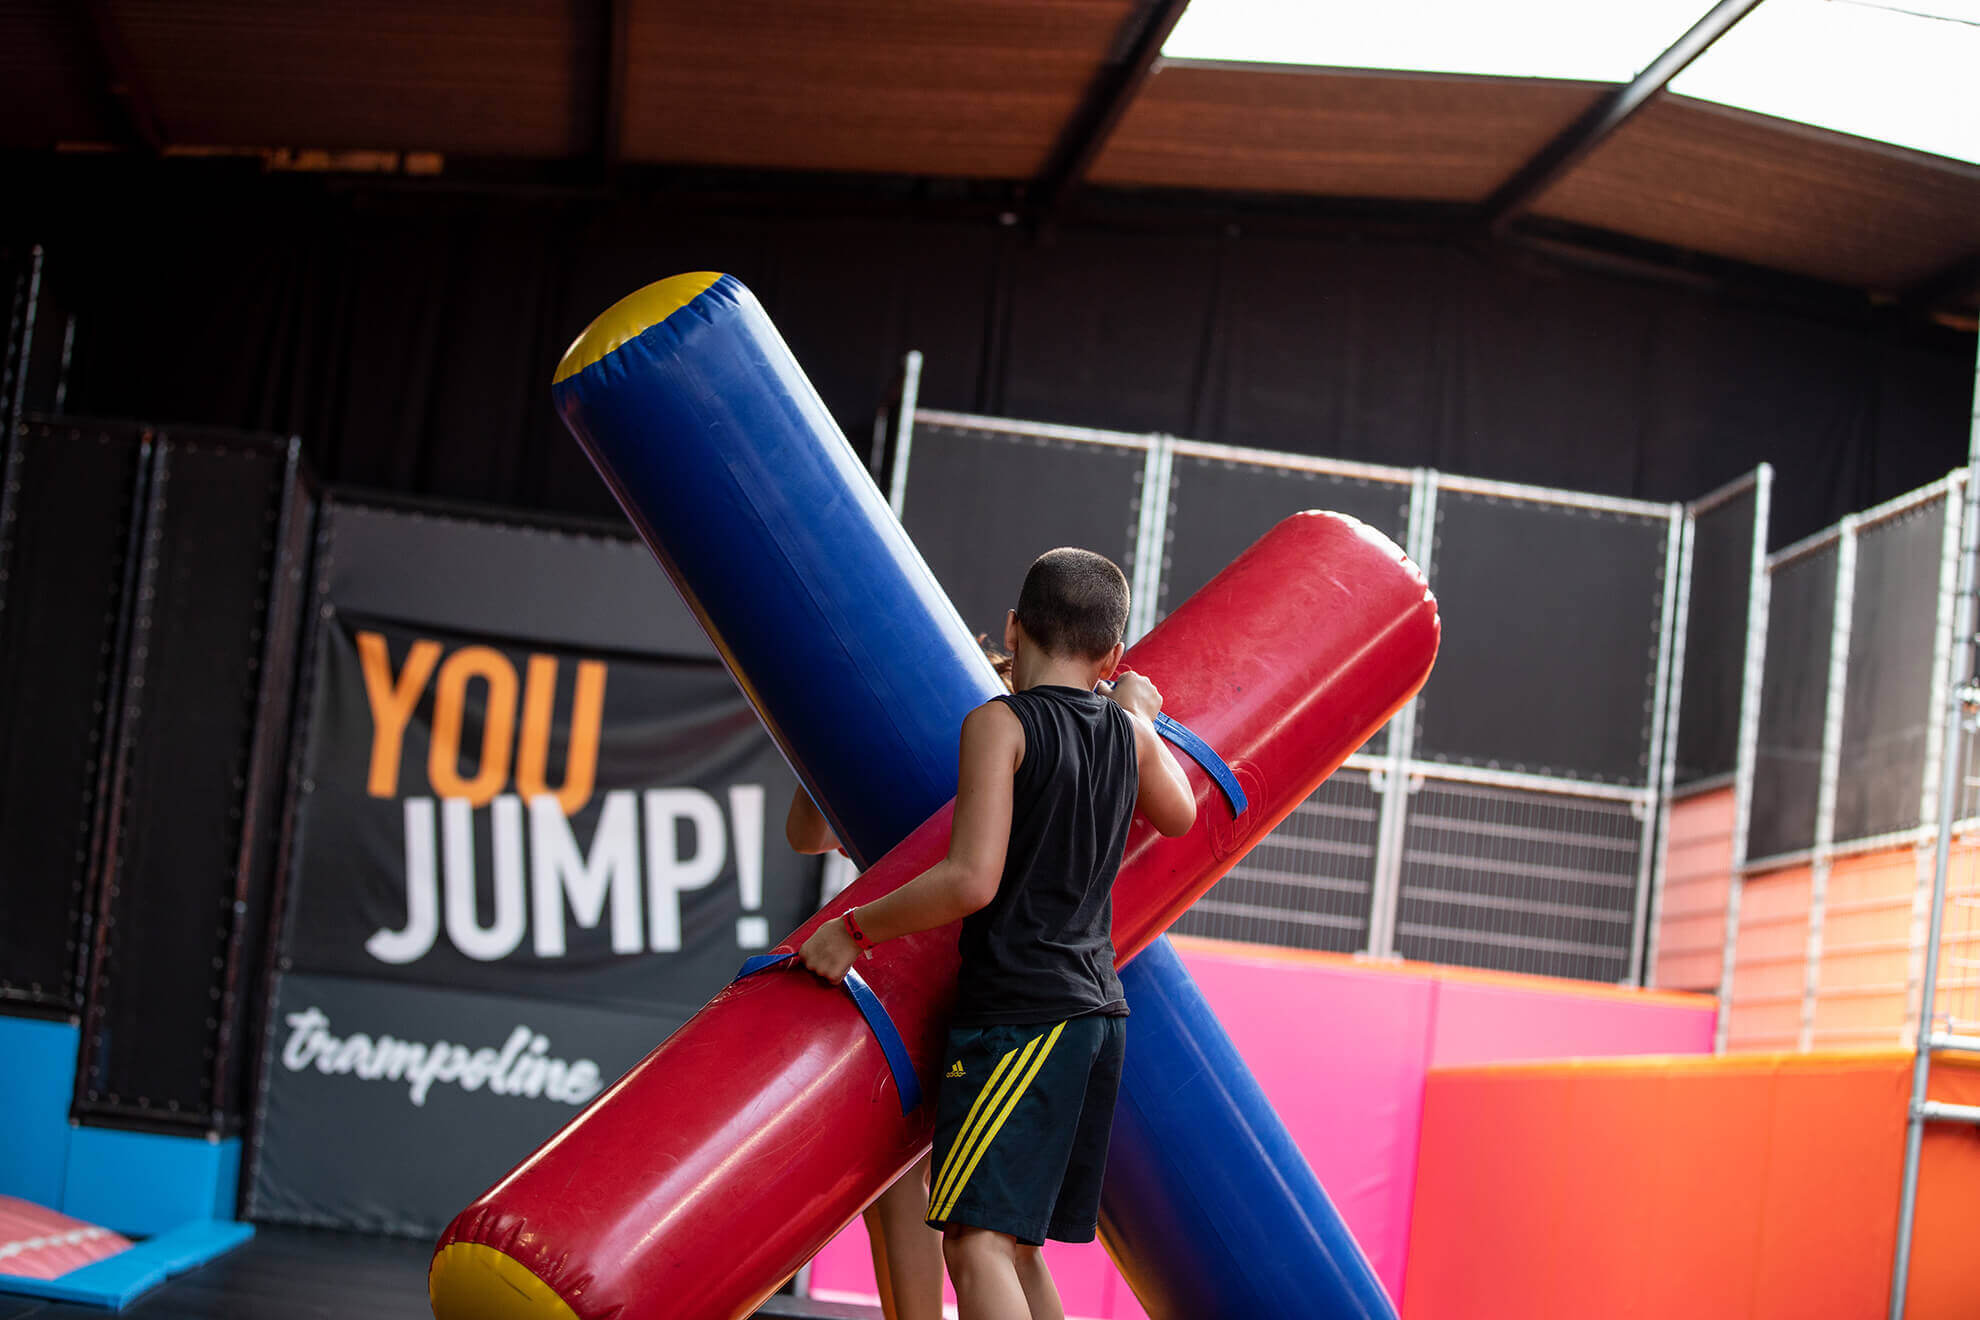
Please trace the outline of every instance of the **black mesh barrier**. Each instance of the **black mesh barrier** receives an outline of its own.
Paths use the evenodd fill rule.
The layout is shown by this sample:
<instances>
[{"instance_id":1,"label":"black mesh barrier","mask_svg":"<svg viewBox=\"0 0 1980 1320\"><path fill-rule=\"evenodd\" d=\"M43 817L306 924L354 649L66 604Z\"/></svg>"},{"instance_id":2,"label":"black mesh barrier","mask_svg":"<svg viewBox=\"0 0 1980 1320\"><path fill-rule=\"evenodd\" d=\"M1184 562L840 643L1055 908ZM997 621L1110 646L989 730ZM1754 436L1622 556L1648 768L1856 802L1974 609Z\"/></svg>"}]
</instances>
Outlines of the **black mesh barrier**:
<instances>
[{"instance_id":1,"label":"black mesh barrier","mask_svg":"<svg viewBox=\"0 0 1980 1320\"><path fill-rule=\"evenodd\" d=\"M132 527L149 440L139 425L31 421L22 425L8 454L0 513L0 693L0 832L0 1010L69 1015L79 1012L102 776L131 552Z\"/></svg>"},{"instance_id":2,"label":"black mesh barrier","mask_svg":"<svg viewBox=\"0 0 1980 1320\"><path fill-rule=\"evenodd\" d=\"M1633 804L1450 782L1429 782L1411 796L1406 821L1396 933L1396 951L1406 958L1618 983L1629 976L1634 906L1644 826Z\"/></svg>"},{"instance_id":3,"label":"black mesh barrier","mask_svg":"<svg viewBox=\"0 0 1980 1320\"><path fill-rule=\"evenodd\" d=\"M1839 843L1909 829L1920 825L1929 726L1940 716L1931 697L1947 514L1944 496L1890 518L1863 526L1858 535L1844 701L1834 838Z\"/></svg>"},{"instance_id":4,"label":"black mesh barrier","mask_svg":"<svg viewBox=\"0 0 1980 1320\"><path fill-rule=\"evenodd\" d=\"M289 687L286 669L294 654L297 552L305 542L308 504L300 488L299 448L293 443L227 433L161 433L152 456L113 774L104 874L90 975L76 1111L87 1117L168 1129L224 1130L238 1121L241 1097L228 1091L246 1005L243 964L259 938L249 927L265 919L270 849L263 832L275 830Z\"/></svg>"},{"instance_id":5,"label":"black mesh barrier","mask_svg":"<svg viewBox=\"0 0 1980 1320\"><path fill-rule=\"evenodd\" d=\"M1827 687L1833 639L1837 558L1837 548L1833 542L1776 566L1770 571L1770 601L1746 858L1756 860L1808 850L1815 842Z\"/></svg>"},{"instance_id":6,"label":"black mesh barrier","mask_svg":"<svg viewBox=\"0 0 1980 1320\"><path fill-rule=\"evenodd\" d=\"M912 437L902 521L969 629L1001 646L1007 609L1013 607L1027 567L1038 554L1058 546L1078 545L1110 557L1133 579L1145 455L1141 448L1063 440L1044 436L964 429L918 422Z\"/></svg>"},{"instance_id":7,"label":"black mesh barrier","mask_svg":"<svg viewBox=\"0 0 1980 1320\"><path fill-rule=\"evenodd\" d=\"M1758 509L1758 484L1695 517L1680 706L1677 718L1675 783L1682 785L1730 774L1736 769L1753 574L1753 545Z\"/></svg>"},{"instance_id":8,"label":"black mesh barrier","mask_svg":"<svg viewBox=\"0 0 1980 1320\"><path fill-rule=\"evenodd\" d=\"M1353 516L1402 544L1407 538L1411 484L1407 481L1378 481L1294 467L1178 454L1171 463L1170 502L1159 605L1162 617L1184 602L1281 519L1308 509L1328 510Z\"/></svg>"},{"instance_id":9,"label":"black mesh barrier","mask_svg":"<svg viewBox=\"0 0 1980 1320\"><path fill-rule=\"evenodd\" d=\"M1304 510L1319 509L1347 514L1373 526L1401 544L1407 539L1411 485L1408 481L1386 482L1270 464L1178 454L1172 461L1167 525L1157 617L1163 617L1186 601L1281 519ZM1362 749L1376 755L1388 747L1386 725Z\"/></svg>"},{"instance_id":10,"label":"black mesh barrier","mask_svg":"<svg viewBox=\"0 0 1980 1320\"><path fill-rule=\"evenodd\" d=\"M1174 932L1290 947L1353 952L1366 948L1378 843L1381 796L1372 789L1367 774L1343 769L1326 781L1175 923Z\"/></svg>"},{"instance_id":11,"label":"black mesh barrier","mask_svg":"<svg viewBox=\"0 0 1980 1320\"><path fill-rule=\"evenodd\" d=\"M1445 490L1439 492L1431 577L1443 624L1440 656L1424 690L1418 718L1418 756L1445 762L1588 781L1646 785L1650 777L1650 739L1670 521L1664 517Z\"/></svg>"}]
</instances>

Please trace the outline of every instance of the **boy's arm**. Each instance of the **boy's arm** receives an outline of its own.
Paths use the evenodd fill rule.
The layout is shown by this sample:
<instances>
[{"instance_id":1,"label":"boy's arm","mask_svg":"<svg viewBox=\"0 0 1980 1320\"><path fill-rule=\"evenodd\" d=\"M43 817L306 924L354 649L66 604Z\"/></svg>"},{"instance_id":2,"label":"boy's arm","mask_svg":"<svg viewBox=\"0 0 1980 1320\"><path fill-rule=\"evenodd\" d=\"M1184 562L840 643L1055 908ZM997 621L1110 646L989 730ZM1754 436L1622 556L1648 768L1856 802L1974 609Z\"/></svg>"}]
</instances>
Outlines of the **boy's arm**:
<instances>
[{"instance_id":1,"label":"boy's arm","mask_svg":"<svg viewBox=\"0 0 1980 1320\"><path fill-rule=\"evenodd\" d=\"M885 896L856 910L855 919L871 944L947 925L983 908L995 897L1002 875L1012 815L1013 777L1024 750L1022 726L1004 703L992 701L969 714L962 729L958 790L948 853L943 860ZM831 983L840 983L860 952L842 920L822 924L798 951L805 966Z\"/></svg>"},{"instance_id":2,"label":"boy's arm","mask_svg":"<svg viewBox=\"0 0 1980 1320\"><path fill-rule=\"evenodd\" d=\"M1156 732L1152 720L1161 711L1162 696L1149 679L1131 671L1123 671L1117 681L1102 690L1133 717L1138 764L1137 808L1164 837L1177 837L1191 829L1196 817L1195 796L1180 765L1164 739Z\"/></svg>"},{"instance_id":3,"label":"boy's arm","mask_svg":"<svg viewBox=\"0 0 1980 1320\"><path fill-rule=\"evenodd\" d=\"M803 787L795 788L786 821L786 837L791 849L802 854L820 854L832 851L839 847L839 840L819 809Z\"/></svg>"}]
</instances>

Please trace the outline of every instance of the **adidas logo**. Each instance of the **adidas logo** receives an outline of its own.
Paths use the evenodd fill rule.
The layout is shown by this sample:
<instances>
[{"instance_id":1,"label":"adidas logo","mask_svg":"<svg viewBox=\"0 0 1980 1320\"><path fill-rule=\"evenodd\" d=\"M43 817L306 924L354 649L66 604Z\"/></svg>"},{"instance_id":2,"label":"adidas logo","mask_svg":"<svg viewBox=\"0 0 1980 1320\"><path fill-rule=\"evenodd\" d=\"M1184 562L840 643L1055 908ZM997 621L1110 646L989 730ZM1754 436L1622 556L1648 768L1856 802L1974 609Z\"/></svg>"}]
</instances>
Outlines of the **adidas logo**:
<instances>
[{"instance_id":1,"label":"adidas logo","mask_svg":"<svg viewBox=\"0 0 1980 1320\"><path fill-rule=\"evenodd\" d=\"M964 1078L966 1074L960 1059L952 1064L951 1069L944 1075L948 1078Z\"/></svg>"}]
</instances>

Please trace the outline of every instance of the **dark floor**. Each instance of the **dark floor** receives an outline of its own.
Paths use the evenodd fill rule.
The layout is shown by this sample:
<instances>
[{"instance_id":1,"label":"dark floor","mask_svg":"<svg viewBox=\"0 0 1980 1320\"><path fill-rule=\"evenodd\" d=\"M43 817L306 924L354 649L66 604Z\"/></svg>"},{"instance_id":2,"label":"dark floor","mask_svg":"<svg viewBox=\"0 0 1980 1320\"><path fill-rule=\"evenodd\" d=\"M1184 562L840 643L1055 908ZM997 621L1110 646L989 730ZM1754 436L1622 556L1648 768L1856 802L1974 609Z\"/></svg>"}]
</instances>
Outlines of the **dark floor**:
<instances>
[{"instance_id":1,"label":"dark floor","mask_svg":"<svg viewBox=\"0 0 1980 1320\"><path fill-rule=\"evenodd\" d=\"M251 1242L205 1266L160 1286L117 1315L147 1320L431 1320L425 1289L430 1243L283 1228L262 1227ZM67 1320L112 1314L91 1308L0 1294L0 1320ZM776 1299L757 1314L762 1317L809 1317L859 1320L880 1315L873 1309Z\"/></svg>"}]
</instances>

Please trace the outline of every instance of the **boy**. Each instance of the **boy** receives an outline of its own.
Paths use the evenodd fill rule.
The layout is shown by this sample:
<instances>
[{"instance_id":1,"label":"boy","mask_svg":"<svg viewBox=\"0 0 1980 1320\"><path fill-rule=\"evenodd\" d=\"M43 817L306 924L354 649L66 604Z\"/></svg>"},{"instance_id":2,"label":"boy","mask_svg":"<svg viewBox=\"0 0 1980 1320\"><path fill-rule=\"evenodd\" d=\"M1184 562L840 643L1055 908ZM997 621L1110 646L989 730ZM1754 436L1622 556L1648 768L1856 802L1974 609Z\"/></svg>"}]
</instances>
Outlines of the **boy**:
<instances>
[{"instance_id":1,"label":"boy","mask_svg":"<svg viewBox=\"0 0 1980 1320\"><path fill-rule=\"evenodd\" d=\"M1124 1045L1125 1002L1112 964L1111 890L1135 809L1171 838L1194 825L1195 801L1182 770L1151 725L1162 699L1149 680L1129 672L1100 696L1093 689L1118 669L1128 608L1128 584L1115 564L1089 551L1058 548L1034 561L1005 629L1016 691L971 711L962 728L957 801L948 857L899 889L818 929L799 952L808 969L837 984L865 946L962 920L962 962L938 1108L928 1222L944 1231L943 1252L964 1320L1062 1320L1064 1310L1038 1250L1045 1238L1092 1241Z\"/></svg>"}]
</instances>

